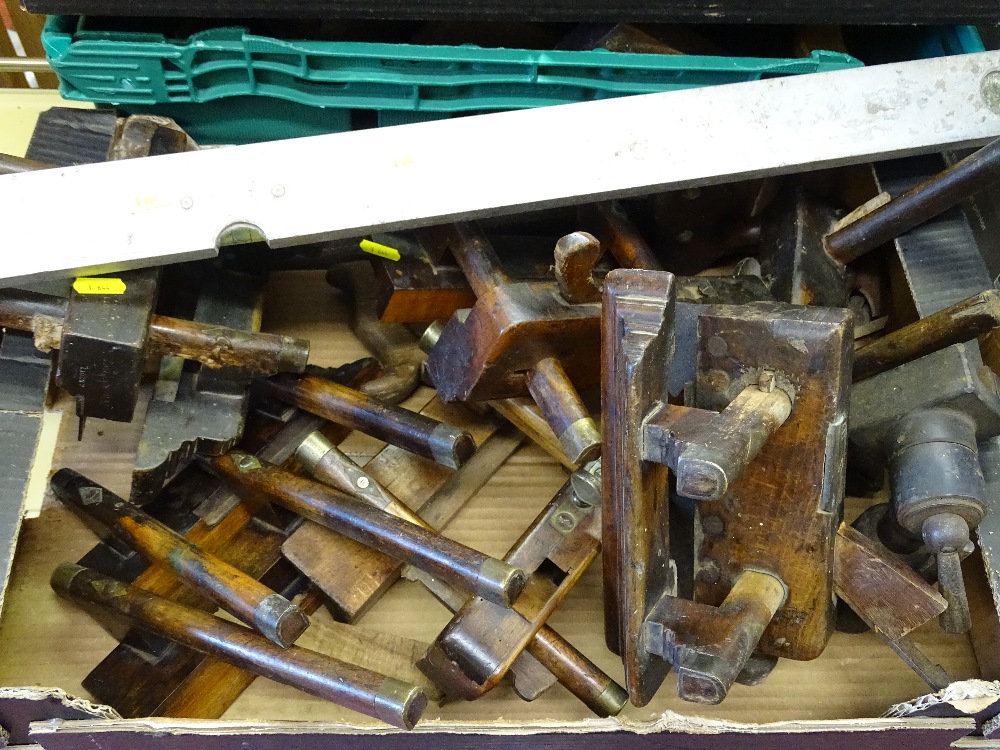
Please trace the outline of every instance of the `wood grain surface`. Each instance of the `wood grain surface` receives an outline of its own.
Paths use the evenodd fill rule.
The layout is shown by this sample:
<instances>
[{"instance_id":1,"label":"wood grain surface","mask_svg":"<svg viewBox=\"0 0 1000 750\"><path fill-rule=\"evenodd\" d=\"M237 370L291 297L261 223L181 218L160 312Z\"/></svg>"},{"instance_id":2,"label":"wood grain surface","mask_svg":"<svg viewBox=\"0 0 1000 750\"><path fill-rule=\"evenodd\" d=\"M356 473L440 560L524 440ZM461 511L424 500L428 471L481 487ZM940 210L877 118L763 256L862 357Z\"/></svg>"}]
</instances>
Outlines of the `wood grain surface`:
<instances>
[{"instance_id":1,"label":"wood grain surface","mask_svg":"<svg viewBox=\"0 0 1000 750\"><path fill-rule=\"evenodd\" d=\"M897 640L936 617L947 608L947 603L937 590L921 578L903 562L882 552L875 543L856 529L842 524L838 532L836 541L834 575L836 593L870 626L882 632L889 640Z\"/></svg>"},{"instance_id":2,"label":"wood grain surface","mask_svg":"<svg viewBox=\"0 0 1000 750\"><path fill-rule=\"evenodd\" d=\"M0 684L53 686L87 698L82 679L117 643L95 621L72 605L57 599L47 582L58 561L78 559L94 545L95 537L71 511L50 500L39 518L26 521L0 626ZM721 707L693 706L677 700L671 677L646 708L627 707L622 718L642 722L659 719L667 709L689 717L748 722L817 721L880 716L889 705L926 693L923 682L872 634L835 634L823 654L813 662L782 661L764 683L756 687L735 686ZM494 556L503 555L565 481L566 471L537 447L529 445L517 452L491 479L447 529L450 536ZM313 339L313 363L327 366L352 361L366 354L346 327L347 312L338 295L326 286L322 273L290 272L274 276L265 308L264 330ZM82 443L76 443L74 420L65 420L55 467L71 466L118 493L126 492L138 431L127 426L93 420ZM459 723L482 722L582 722L590 712L558 685L532 704L521 701L504 683L481 700L429 707L424 719ZM604 647L601 564L596 560L549 620L549 624L614 678L622 680L621 661ZM367 726L345 710L261 678L245 689L222 718L239 721L310 721ZM366 615L363 628L430 643L452 616L418 584L404 581L393 587ZM918 646L959 680L979 675L968 637L943 634L933 622L911 633ZM931 728L895 733L879 723L877 732L858 728L852 742L890 747L944 747L963 730ZM332 730L321 726L261 729L262 746L330 747ZM145 729L100 736L101 745L109 749L184 747L148 723ZM762 747L759 734L727 733L689 736L683 748L710 747L714 737L726 748ZM186 746L207 750L247 747L246 724L239 734L211 731L209 736L189 735ZM810 748L838 750L844 746L843 726L818 725L808 735ZM382 448L377 441L354 435L341 447L362 464ZM578 735L557 735L542 729L530 742L550 748L585 748ZM771 747L803 747L802 725L784 726ZM469 736L430 730L433 745L441 748L468 747ZM631 748L662 747L667 741L661 735L621 734ZM336 735L338 748L371 747L369 735ZM79 747L80 736L46 736L46 748ZM381 750L410 746L411 736L380 735ZM845 519L851 521L870 501L850 501ZM477 747L496 747L500 739L476 740ZM329 623L329 616L320 609L313 621ZM607 747L609 735L601 733L592 737ZM712 726L696 720L698 732Z\"/></svg>"}]
</instances>

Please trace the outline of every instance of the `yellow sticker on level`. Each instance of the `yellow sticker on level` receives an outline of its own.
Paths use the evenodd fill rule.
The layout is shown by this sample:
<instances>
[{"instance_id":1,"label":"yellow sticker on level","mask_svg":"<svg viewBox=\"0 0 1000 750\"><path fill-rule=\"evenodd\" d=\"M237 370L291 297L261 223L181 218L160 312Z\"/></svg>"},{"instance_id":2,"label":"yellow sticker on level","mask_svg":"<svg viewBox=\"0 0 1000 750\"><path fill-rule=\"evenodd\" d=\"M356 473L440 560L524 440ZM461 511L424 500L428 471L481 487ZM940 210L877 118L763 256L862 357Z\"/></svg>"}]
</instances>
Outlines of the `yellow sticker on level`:
<instances>
[{"instance_id":1,"label":"yellow sticker on level","mask_svg":"<svg viewBox=\"0 0 1000 750\"><path fill-rule=\"evenodd\" d=\"M80 294L87 294L94 295L98 294L109 295L122 295L126 290L126 284L119 278L108 278L80 277L73 282L73 290Z\"/></svg>"},{"instance_id":2,"label":"yellow sticker on level","mask_svg":"<svg viewBox=\"0 0 1000 750\"><path fill-rule=\"evenodd\" d=\"M360 248L365 252L387 259L394 261L399 261L401 257L400 253L397 249L363 238L360 242Z\"/></svg>"},{"instance_id":3,"label":"yellow sticker on level","mask_svg":"<svg viewBox=\"0 0 1000 750\"><path fill-rule=\"evenodd\" d=\"M163 202L160 197L154 194L150 194L146 195L140 195L134 196L135 208L137 210L147 210L153 208L157 208L162 206Z\"/></svg>"}]
</instances>

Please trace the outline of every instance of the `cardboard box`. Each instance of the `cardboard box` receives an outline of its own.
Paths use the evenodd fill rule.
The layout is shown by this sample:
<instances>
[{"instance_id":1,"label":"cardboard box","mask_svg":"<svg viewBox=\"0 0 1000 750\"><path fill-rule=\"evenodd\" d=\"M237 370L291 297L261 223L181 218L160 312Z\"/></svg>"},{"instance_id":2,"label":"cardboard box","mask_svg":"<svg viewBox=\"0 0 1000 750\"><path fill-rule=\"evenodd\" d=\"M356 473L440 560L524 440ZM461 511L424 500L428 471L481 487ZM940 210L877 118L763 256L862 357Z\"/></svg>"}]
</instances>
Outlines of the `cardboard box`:
<instances>
[{"instance_id":1,"label":"cardboard box","mask_svg":"<svg viewBox=\"0 0 1000 750\"><path fill-rule=\"evenodd\" d=\"M190 748L220 750L274 747L390 750L418 745L429 748L535 748L585 750L610 747L649 748L943 748L962 738L962 747L993 747L989 739L963 739L976 730L976 721L995 716L993 685L952 686L955 697L983 694L984 698L920 705L921 717L878 718L893 705L925 694L925 685L874 634L836 634L821 657L813 662L782 661L760 687L735 686L724 704L711 708L677 700L671 676L649 707L629 707L616 719L598 719L558 684L534 703L522 702L505 684L480 701L429 707L418 727L410 733L387 729L366 718L259 677L219 720L203 721L169 719L115 720L111 711L69 697L87 698L80 681L117 643L88 614L53 595L47 580L58 562L78 560L97 540L73 513L49 497L39 517L24 524L0 628L0 686L0 723L12 733L11 744L36 743L47 750L78 748ZM536 447L526 443L446 529L450 536L493 555L502 555L565 480L566 471ZM367 354L346 327L347 310L318 272L284 272L271 278L263 322L266 330L312 338L314 363L333 366ZM957 680L1000 675L996 614L985 581L970 575L976 627L971 637L947 635L933 622L915 633L915 642ZM138 426L89 420L83 442L76 442L76 419L67 416L63 423L53 467L71 466L119 493L127 492ZM604 647L600 565L596 562L549 623L618 681L623 677L620 661ZM360 627L431 642L450 615L417 584L401 580L360 622ZM354 435L343 446L356 460L375 455L379 442ZM848 519L865 507L863 501L848 501ZM414 404L430 395L426 389L413 398ZM313 618L321 622L329 617L322 609Z\"/></svg>"}]
</instances>

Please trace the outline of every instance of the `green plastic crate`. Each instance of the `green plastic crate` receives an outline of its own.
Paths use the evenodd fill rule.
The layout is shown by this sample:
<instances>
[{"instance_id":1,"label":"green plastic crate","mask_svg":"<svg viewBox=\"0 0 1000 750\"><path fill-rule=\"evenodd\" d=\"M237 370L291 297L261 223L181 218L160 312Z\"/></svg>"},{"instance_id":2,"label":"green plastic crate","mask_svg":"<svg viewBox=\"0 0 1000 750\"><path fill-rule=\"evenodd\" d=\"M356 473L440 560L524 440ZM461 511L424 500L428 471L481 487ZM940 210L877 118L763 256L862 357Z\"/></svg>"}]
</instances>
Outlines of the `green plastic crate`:
<instances>
[{"instance_id":1,"label":"green plastic crate","mask_svg":"<svg viewBox=\"0 0 1000 750\"><path fill-rule=\"evenodd\" d=\"M436 119L462 113L519 109L754 80L774 76L828 71L861 66L861 62L847 54L820 51L802 59L778 59L658 55L591 51L551 51L357 42L289 41L253 35L240 28L215 28L178 41L153 33L104 32L87 28L85 16L51 16L45 26L41 39L65 98L111 104L127 110L160 112L176 118L196 139L206 142L244 142L349 130L352 110L376 110L381 125Z\"/></svg>"}]
</instances>

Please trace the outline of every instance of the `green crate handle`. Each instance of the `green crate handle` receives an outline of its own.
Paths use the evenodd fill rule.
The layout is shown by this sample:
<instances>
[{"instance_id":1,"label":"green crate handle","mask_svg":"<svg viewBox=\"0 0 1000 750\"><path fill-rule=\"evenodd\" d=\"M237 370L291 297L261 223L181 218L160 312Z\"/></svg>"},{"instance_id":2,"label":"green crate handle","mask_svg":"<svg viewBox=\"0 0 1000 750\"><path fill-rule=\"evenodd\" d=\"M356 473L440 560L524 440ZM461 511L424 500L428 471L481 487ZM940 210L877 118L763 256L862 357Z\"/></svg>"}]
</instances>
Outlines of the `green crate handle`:
<instances>
[{"instance_id":1,"label":"green crate handle","mask_svg":"<svg viewBox=\"0 0 1000 750\"><path fill-rule=\"evenodd\" d=\"M399 122L450 116L457 113L519 109L754 80L764 77L829 71L861 66L861 61L843 53L818 51L807 58L779 59L642 54L595 51L544 51L517 49L326 41L288 41L249 34L242 28L216 28L176 41L155 33L104 32L87 28L85 16L51 16L45 24L41 40L65 98L133 108L202 104L238 98L241 107L258 98L284 100L297 108L310 107L346 110L376 110L383 121Z\"/></svg>"}]
</instances>

